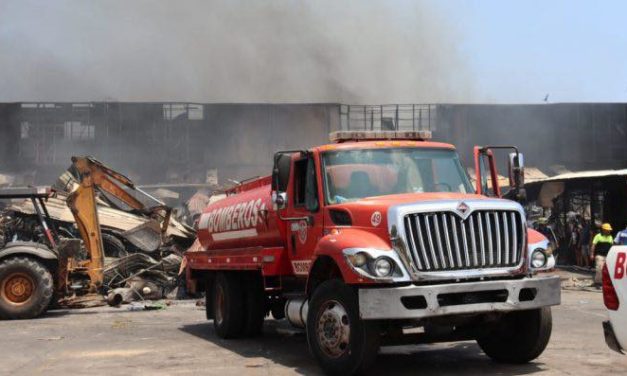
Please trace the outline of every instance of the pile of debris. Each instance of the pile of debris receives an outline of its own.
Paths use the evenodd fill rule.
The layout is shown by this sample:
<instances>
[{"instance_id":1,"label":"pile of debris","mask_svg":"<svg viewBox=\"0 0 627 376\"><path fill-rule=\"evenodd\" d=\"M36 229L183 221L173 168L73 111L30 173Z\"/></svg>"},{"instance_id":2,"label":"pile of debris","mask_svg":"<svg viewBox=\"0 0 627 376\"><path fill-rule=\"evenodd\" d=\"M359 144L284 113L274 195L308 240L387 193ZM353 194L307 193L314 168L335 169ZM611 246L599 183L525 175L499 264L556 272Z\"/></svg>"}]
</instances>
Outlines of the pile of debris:
<instances>
[{"instance_id":1,"label":"pile of debris","mask_svg":"<svg viewBox=\"0 0 627 376\"><path fill-rule=\"evenodd\" d=\"M193 229L173 218L164 219L156 214L121 207L103 193L97 198L98 216L105 258L104 279L104 287L111 292L110 297L118 304L139 300L153 300L165 298L175 290L178 285L183 252L195 241L195 234ZM36 242L47 244L46 231L38 220L37 212L31 200L12 201L0 214L0 248L6 243L16 241ZM46 201L46 206L48 226L58 239L81 239L80 233L75 223L74 217L66 202L68 195L77 184L66 172L55 186L56 193ZM167 222L167 228L162 224ZM79 257L89 257L85 254Z\"/></svg>"},{"instance_id":2,"label":"pile of debris","mask_svg":"<svg viewBox=\"0 0 627 376\"><path fill-rule=\"evenodd\" d=\"M134 253L127 256L111 260L105 267L104 272L105 283L110 287L114 287L108 295L108 303L115 306L136 300L156 300L165 298L177 287L178 275L182 259L179 254L173 253L161 258L159 261L143 253Z\"/></svg>"}]
</instances>

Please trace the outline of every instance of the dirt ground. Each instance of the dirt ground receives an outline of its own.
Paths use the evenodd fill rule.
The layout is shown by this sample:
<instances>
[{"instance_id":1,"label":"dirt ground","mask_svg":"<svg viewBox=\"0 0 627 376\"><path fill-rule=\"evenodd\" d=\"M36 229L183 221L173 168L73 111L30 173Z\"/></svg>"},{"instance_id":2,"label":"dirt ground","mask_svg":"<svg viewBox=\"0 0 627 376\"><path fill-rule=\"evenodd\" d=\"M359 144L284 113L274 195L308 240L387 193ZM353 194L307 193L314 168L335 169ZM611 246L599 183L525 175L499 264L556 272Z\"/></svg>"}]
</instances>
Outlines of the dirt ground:
<instances>
[{"instance_id":1,"label":"dirt ground","mask_svg":"<svg viewBox=\"0 0 627 376\"><path fill-rule=\"evenodd\" d=\"M196 307L193 301L181 301L160 311L129 311L127 307L117 308L102 307L89 309L52 311L40 319L24 321L0 321L0 375L60 374L157 375L188 374L255 375L320 374L319 369L309 353L304 335L291 329L284 321L267 320L263 336L257 339L235 340L223 340L216 337L211 322L206 321L203 307ZM554 326L552 339L545 353L533 363L518 366L500 365L490 361L474 342L383 348L371 374L426 375L459 374L544 375L623 374L627 368L627 358L609 350L604 342L601 323L606 317L601 294L597 291L564 290L562 298L563 304L553 309Z\"/></svg>"}]
</instances>

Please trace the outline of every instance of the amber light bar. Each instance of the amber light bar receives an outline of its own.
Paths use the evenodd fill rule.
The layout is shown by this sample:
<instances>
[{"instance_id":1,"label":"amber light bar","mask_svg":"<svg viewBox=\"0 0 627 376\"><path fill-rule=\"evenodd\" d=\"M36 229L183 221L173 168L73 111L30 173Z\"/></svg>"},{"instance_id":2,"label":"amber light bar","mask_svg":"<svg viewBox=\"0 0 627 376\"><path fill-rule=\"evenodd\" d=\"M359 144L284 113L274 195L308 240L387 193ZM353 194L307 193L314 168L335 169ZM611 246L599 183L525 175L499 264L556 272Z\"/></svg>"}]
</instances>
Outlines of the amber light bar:
<instances>
[{"instance_id":1,"label":"amber light bar","mask_svg":"<svg viewBox=\"0 0 627 376\"><path fill-rule=\"evenodd\" d=\"M352 141L390 140L418 140L423 141L432 139L432 135L431 131L423 130L418 131L338 131L330 133L330 141L336 143Z\"/></svg>"}]
</instances>

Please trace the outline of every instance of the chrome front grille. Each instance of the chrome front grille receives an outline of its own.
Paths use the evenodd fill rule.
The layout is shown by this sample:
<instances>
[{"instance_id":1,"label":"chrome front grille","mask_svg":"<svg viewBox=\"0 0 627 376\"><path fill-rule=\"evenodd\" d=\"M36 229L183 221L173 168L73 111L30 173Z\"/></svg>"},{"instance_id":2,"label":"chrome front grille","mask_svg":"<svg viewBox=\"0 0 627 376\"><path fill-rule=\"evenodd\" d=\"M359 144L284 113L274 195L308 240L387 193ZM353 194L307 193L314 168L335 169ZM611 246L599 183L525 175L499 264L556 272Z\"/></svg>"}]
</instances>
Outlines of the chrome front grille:
<instances>
[{"instance_id":1,"label":"chrome front grille","mask_svg":"<svg viewBox=\"0 0 627 376\"><path fill-rule=\"evenodd\" d=\"M440 271L488 268L514 267L520 263L523 252L525 229L522 218L519 212L512 210L475 210L465 219L452 212L438 212L409 214L404 217L404 224L407 241L413 263L419 271Z\"/></svg>"}]
</instances>

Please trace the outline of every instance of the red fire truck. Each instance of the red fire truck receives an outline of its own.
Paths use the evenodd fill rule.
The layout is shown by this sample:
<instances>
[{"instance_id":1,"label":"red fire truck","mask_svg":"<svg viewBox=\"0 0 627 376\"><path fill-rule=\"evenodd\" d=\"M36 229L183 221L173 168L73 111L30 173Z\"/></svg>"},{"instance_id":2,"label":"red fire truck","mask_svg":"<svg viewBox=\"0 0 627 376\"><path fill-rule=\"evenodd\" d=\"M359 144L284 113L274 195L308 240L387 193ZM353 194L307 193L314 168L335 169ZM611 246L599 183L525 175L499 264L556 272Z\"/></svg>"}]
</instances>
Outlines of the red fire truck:
<instances>
[{"instance_id":1,"label":"red fire truck","mask_svg":"<svg viewBox=\"0 0 627 376\"><path fill-rule=\"evenodd\" d=\"M430 141L430 132L334 132L330 144L307 149L276 152L272 175L243 183L227 192L227 197L208 206L197 222L198 251L186 254L188 289L206 292L207 319L213 319L216 332L222 339L258 335L269 312L275 319L287 318L292 325L305 329L310 349L323 369L329 374L350 374L363 370L374 360L380 345L476 340L485 353L498 362L525 363L541 355L550 338L552 323L550 306L560 304L560 278L535 273L554 266L547 238L526 227L525 213L518 202L504 198L498 183L494 149L504 147L475 147L476 188L472 185L452 145ZM513 153L509 154L510 187L506 197L523 198L523 156L512 146Z\"/></svg>"}]
</instances>

